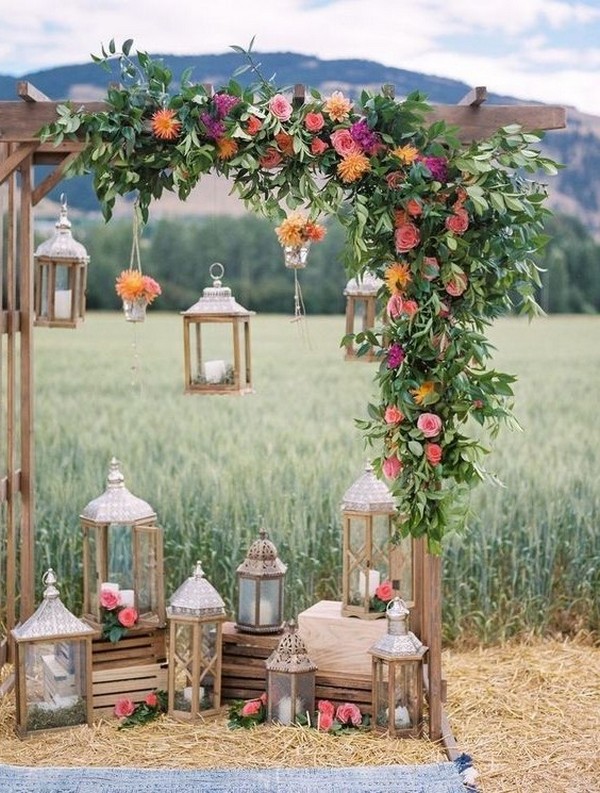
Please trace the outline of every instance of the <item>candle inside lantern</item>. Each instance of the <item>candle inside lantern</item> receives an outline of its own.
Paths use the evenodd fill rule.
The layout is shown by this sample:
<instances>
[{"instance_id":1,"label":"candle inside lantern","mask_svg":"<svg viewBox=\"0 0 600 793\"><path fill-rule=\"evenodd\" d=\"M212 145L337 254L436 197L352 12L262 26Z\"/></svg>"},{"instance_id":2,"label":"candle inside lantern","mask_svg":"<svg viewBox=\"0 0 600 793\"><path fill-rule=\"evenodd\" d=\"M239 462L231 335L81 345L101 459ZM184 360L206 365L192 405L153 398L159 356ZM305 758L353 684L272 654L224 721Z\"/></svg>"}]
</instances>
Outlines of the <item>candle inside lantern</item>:
<instances>
[{"instance_id":1,"label":"candle inside lantern","mask_svg":"<svg viewBox=\"0 0 600 793\"><path fill-rule=\"evenodd\" d=\"M395 726L399 728L406 727L410 727L411 723L409 713L407 708L402 705L398 705L395 709L394 714L394 718Z\"/></svg>"},{"instance_id":2,"label":"candle inside lantern","mask_svg":"<svg viewBox=\"0 0 600 793\"><path fill-rule=\"evenodd\" d=\"M102 582L101 585L101 590L110 591L115 593L119 595L120 587L118 583L108 582Z\"/></svg>"},{"instance_id":3,"label":"candle inside lantern","mask_svg":"<svg viewBox=\"0 0 600 793\"><path fill-rule=\"evenodd\" d=\"M57 290L54 295L54 314L56 319L68 319L71 317L72 297L72 290Z\"/></svg>"},{"instance_id":4,"label":"candle inside lantern","mask_svg":"<svg viewBox=\"0 0 600 793\"><path fill-rule=\"evenodd\" d=\"M281 724L286 725L291 723L292 708L291 697L283 697L278 704L277 711L277 716L278 720Z\"/></svg>"},{"instance_id":5,"label":"candle inside lantern","mask_svg":"<svg viewBox=\"0 0 600 793\"><path fill-rule=\"evenodd\" d=\"M373 597L377 588L380 583L380 573L376 570L368 570L368 591L367 588L366 577L363 572L359 572L359 590L362 596L366 595L369 597Z\"/></svg>"},{"instance_id":6,"label":"candle inside lantern","mask_svg":"<svg viewBox=\"0 0 600 793\"><path fill-rule=\"evenodd\" d=\"M135 591L128 589L124 589L119 591L120 598L120 602L121 606L125 607L129 607L133 608L135 605Z\"/></svg>"},{"instance_id":7,"label":"candle inside lantern","mask_svg":"<svg viewBox=\"0 0 600 793\"><path fill-rule=\"evenodd\" d=\"M275 607L272 601L266 598L261 598L259 608L259 623L262 625L270 625L275 623Z\"/></svg>"},{"instance_id":8,"label":"candle inside lantern","mask_svg":"<svg viewBox=\"0 0 600 793\"><path fill-rule=\"evenodd\" d=\"M208 383L216 384L224 381L226 374L226 365L224 360L215 360L213 361L206 361L203 365L203 372L205 381Z\"/></svg>"},{"instance_id":9,"label":"candle inside lantern","mask_svg":"<svg viewBox=\"0 0 600 793\"><path fill-rule=\"evenodd\" d=\"M191 704L192 700L192 686L188 686L183 689L183 696L185 701ZM200 686L199 691L199 699L201 703L204 696L204 688Z\"/></svg>"}]
</instances>

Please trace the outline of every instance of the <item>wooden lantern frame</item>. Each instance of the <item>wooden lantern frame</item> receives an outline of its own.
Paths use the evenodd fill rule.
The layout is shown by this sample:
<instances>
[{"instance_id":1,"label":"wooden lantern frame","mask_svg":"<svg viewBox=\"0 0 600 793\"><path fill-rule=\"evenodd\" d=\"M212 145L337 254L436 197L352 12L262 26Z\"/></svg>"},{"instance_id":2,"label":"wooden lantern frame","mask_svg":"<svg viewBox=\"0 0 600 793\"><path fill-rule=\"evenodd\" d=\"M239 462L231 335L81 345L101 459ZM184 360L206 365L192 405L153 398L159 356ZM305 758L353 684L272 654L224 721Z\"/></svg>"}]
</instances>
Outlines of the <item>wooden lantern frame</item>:
<instances>
[{"instance_id":1,"label":"wooden lantern frame","mask_svg":"<svg viewBox=\"0 0 600 793\"><path fill-rule=\"evenodd\" d=\"M294 621L290 621L286 626L285 632L276 648L271 654L266 662L267 721L288 725L294 724L299 716L305 716L306 712L313 713L315 704L316 676L317 666L310 659L303 641L299 635ZM282 714L282 702L289 699L289 713ZM279 696L280 690L284 690L284 697ZM276 697L275 690L279 690Z\"/></svg>"},{"instance_id":2,"label":"wooden lantern frame","mask_svg":"<svg viewBox=\"0 0 600 793\"><path fill-rule=\"evenodd\" d=\"M353 278L349 280L345 288L344 293L346 300L345 318L346 322L346 336L357 334L356 324L359 308L362 308L362 316L361 331L374 330L377 312L377 300L378 292L382 282L368 272L363 279ZM377 359L376 352L369 345L369 350L363 354L358 354L359 349L350 337L345 343L345 361L371 362Z\"/></svg>"},{"instance_id":3,"label":"wooden lantern frame","mask_svg":"<svg viewBox=\"0 0 600 793\"><path fill-rule=\"evenodd\" d=\"M269 539L266 530L261 529L258 539L253 542L244 561L239 565L236 572L238 588L238 604L235 627L242 632L258 634L279 633L283 627L284 589L284 579L287 568L278 557L276 547ZM274 614L268 614L269 607L274 607ZM275 591L267 591L275 587ZM251 603L244 602L251 599Z\"/></svg>"}]
</instances>

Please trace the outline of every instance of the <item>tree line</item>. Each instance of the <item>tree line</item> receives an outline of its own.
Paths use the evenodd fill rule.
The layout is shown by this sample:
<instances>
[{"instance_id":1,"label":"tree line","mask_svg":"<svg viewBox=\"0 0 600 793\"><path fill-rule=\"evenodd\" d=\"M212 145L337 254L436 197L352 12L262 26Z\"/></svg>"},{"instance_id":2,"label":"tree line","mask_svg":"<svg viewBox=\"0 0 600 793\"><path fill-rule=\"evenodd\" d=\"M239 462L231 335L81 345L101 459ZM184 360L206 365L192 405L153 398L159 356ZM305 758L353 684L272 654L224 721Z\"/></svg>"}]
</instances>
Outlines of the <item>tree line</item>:
<instances>
[{"instance_id":1,"label":"tree line","mask_svg":"<svg viewBox=\"0 0 600 793\"><path fill-rule=\"evenodd\" d=\"M154 310L182 311L195 303L205 287L211 285L209 269L213 262L221 262L225 268L223 283L230 287L237 300L248 309L266 313L287 313L294 310L294 272L284 267L282 250L275 235L273 222L249 214L238 218L222 216L193 219L161 219L151 222L143 231L140 243L142 270L161 283L162 294ZM595 313L600 311L600 247L577 219L556 214L547 223L546 231L551 240L536 260L541 269L542 285L536 297L546 313ZM90 257L88 273L87 307L93 310L117 310L122 305L114 290L115 277L130 265L132 241L132 223L125 220L111 220L109 227L100 221L84 222L76 220L73 224L73 236L85 246ZM341 261L346 234L336 219L330 219L325 240L311 246L307 268L297 271L307 314L343 313L345 305L344 289L348 279Z\"/></svg>"}]
</instances>

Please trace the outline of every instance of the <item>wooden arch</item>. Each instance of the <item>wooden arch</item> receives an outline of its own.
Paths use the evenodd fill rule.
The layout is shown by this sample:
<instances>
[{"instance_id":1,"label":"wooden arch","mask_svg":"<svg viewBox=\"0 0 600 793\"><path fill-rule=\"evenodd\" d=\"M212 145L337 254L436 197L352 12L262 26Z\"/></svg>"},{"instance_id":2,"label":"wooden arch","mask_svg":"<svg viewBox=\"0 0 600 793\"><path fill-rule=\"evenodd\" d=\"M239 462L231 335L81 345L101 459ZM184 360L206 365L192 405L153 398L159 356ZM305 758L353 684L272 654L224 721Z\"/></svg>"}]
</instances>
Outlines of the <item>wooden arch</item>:
<instances>
[{"instance_id":1,"label":"wooden arch","mask_svg":"<svg viewBox=\"0 0 600 793\"><path fill-rule=\"evenodd\" d=\"M34 433L33 332L33 226L35 208L42 198L62 180L66 169L84 147L82 143L67 140L58 146L40 143L37 135L39 128L56 120L58 103L50 100L29 83L21 82L17 86L18 100L0 102L0 395L0 538L3 542L4 569L0 569L0 615L4 615L6 633L34 611L35 575ZM441 666L441 558L426 553L423 540L415 540L415 579L421 582L420 603L415 616L421 640L430 648L426 676L429 705L429 733L433 740L443 739L450 758L458 754L443 711L444 689ZM557 129L566 127L566 113L564 107L543 105L485 105L486 88L478 87L469 92L457 105L433 105L427 121L443 120L458 127L460 139L466 142L487 137L507 124L520 124L525 131ZM10 657L10 648L0 631L0 665ZM85 112L100 112L107 108L103 102L84 103ZM36 165L55 168L36 184ZM304 87L297 85L294 94L295 101L303 101ZM11 686L9 679L0 689L0 694Z\"/></svg>"}]
</instances>

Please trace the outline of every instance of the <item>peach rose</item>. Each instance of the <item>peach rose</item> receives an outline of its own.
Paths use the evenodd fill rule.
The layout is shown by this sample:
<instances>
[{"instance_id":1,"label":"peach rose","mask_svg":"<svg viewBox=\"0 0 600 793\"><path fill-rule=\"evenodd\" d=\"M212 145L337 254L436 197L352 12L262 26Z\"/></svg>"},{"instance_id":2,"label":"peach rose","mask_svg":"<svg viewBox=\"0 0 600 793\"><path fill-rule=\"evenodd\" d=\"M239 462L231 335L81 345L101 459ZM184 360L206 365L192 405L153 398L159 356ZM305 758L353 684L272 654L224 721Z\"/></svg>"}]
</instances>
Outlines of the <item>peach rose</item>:
<instances>
[{"instance_id":1,"label":"peach rose","mask_svg":"<svg viewBox=\"0 0 600 793\"><path fill-rule=\"evenodd\" d=\"M455 234L461 235L469 228L469 217L467 211L463 208L458 208L453 215L446 217L445 224L446 228Z\"/></svg>"},{"instance_id":2,"label":"peach rose","mask_svg":"<svg viewBox=\"0 0 600 793\"><path fill-rule=\"evenodd\" d=\"M324 124L324 119L323 115L319 112L308 112L304 120L304 124L306 128L309 132L315 133L319 131L323 128Z\"/></svg>"},{"instance_id":3,"label":"peach rose","mask_svg":"<svg viewBox=\"0 0 600 793\"><path fill-rule=\"evenodd\" d=\"M451 280L445 285L445 290L451 297L458 297L462 295L468 286L468 279L465 273L461 271L460 273L454 274Z\"/></svg>"},{"instance_id":4,"label":"peach rose","mask_svg":"<svg viewBox=\"0 0 600 793\"><path fill-rule=\"evenodd\" d=\"M394 596L394 589L390 580L385 580L379 584L375 591L375 596L384 602L389 602Z\"/></svg>"},{"instance_id":5,"label":"peach rose","mask_svg":"<svg viewBox=\"0 0 600 793\"><path fill-rule=\"evenodd\" d=\"M261 167L268 170L276 167L280 165L283 160L282 156L276 148L272 147L267 150L267 151L259 160Z\"/></svg>"},{"instance_id":6,"label":"peach rose","mask_svg":"<svg viewBox=\"0 0 600 793\"><path fill-rule=\"evenodd\" d=\"M405 223L398 227L395 232L395 243L396 251L402 253L406 252L416 247L420 241L420 233L418 228L412 223Z\"/></svg>"},{"instance_id":7,"label":"peach rose","mask_svg":"<svg viewBox=\"0 0 600 793\"><path fill-rule=\"evenodd\" d=\"M414 199L409 199L406 204L406 210L408 214L412 217L417 217L421 215L423 210L421 204L418 200Z\"/></svg>"},{"instance_id":8,"label":"peach rose","mask_svg":"<svg viewBox=\"0 0 600 793\"><path fill-rule=\"evenodd\" d=\"M145 704L149 707L156 707L158 703L158 699L156 694L157 693L151 692L146 695L145 700Z\"/></svg>"},{"instance_id":9,"label":"peach rose","mask_svg":"<svg viewBox=\"0 0 600 793\"><path fill-rule=\"evenodd\" d=\"M422 413L417 420L417 426L426 438L431 438L437 436L440 432L443 426L443 423L440 417L432 413Z\"/></svg>"},{"instance_id":10,"label":"peach rose","mask_svg":"<svg viewBox=\"0 0 600 793\"><path fill-rule=\"evenodd\" d=\"M119 606L120 602L120 598L118 593L111 590L105 589L101 589L100 596L100 603L102 607L107 610L113 610Z\"/></svg>"},{"instance_id":11,"label":"peach rose","mask_svg":"<svg viewBox=\"0 0 600 793\"><path fill-rule=\"evenodd\" d=\"M440 445L433 443L425 443L425 455L427 460L432 466L436 466L441 462L442 456L442 449Z\"/></svg>"},{"instance_id":12,"label":"peach rose","mask_svg":"<svg viewBox=\"0 0 600 793\"><path fill-rule=\"evenodd\" d=\"M247 119L246 126L246 130L248 134L254 136L259 132L262 127L262 122L257 116L252 115Z\"/></svg>"},{"instance_id":13,"label":"peach rose","mask_svg":"<svg viewBox=\"0 0 600 793\"><path fill-rule=\"evenodd\" d=\"M242 716L254 716L258 714L262 706L262 703L260 699L254 699L246 702L242 708L241 713Z\"/></svg>"},{"instance_id":14,"label":"peach rose","mask_svg":"<svg viewBox=\"0 0 600 793\"><path fill-rule=\"evenodd\" d=\"M382 467L383 472L386 478L391 479L395 479L401 473L403 466L401 462L396 455L392 455L384 460Z\"/></svg>"},{"instance_id":15,"label":"peach rose","mask_svg":"<svg viewBox=\"0 0 600 793\"><path fill-rule=\"evenodd\" d=\"M337 707L336 714L336 719L342 724L356 726L360 725L362 721L362 716L358 707L352 703L345 703Z\"/></svg>"},{"instance_id":16,"label":"peach rose","mask_svg":"<svg viewBox=\"0 0 600 793\"><path fill-rule=\"evenodd\" d=\"M291 116L293 108L291 104L283 94L275 94L269 101L268 106L271 113L280 121L288 121Z\"/></svg>"},{"instance_id":17,"label":"peach rose","mask_svg":"<svg viewBox=\"0 0 600 793\"><path fill-rule=\"evenodd\" d=\"M115 704L114 709L114 713L117 718L124 718L128 717L132 715L135 709L135 704L131 699L127 698L120 698Z\"/></svg>"},{"instance_id":18,"label":"peach rose","mask_svg":"<svg viewBox=\"0 0 600 793\"><path fill-rule=\"evenodd\" d=\"M352 137L348 129L341 129L333 132L330 137L332 146L340 156L345 157L351 154L356 154L361 153L360 147Z\"/></svg>"},{"instance_id":19,"label":"peach rose","mask_svg":"<svg viewBox=\"0 0 600 793\"><path fill-rule=\"evenodd\" d=\"M332 702L328 700L318 700L317 708L321 716L326 715L330 716L332 721L335 713L335 708Z\"/></svg>"},{"instance_id":20,"label":"peach rose","mask_svg":"<svg viewBox=\"0 0 600 793\"><path fill-rule=\"evenodd\" d=\"M120 610L117 616L119 622L123 627L128 628L132 628L135 624L138 618L138 614L135 608L127 607Z\"/></svg>"},{"instance_id":21,"label":"peach rose","mask_svg":"<svg viewBox=\"0 0 600 793\"><path fill-rule=\"evenodd\" d=\"M384 419L387 424L393 424L400 423L404 418L404 416L400 410L394 405L388 405L385 410Z\"/></svg>"},{"instance_id":22,"label":"peach rose","mask_svg":"<svg viewBox=\"0 0 600 793\"><path fill-rule=\"evenodd\" d=\"M320 138L316 137L311 141L310 148L312 155L320 155L329 148L329 146L326 141L325 141Z\"/></svg>"}]
</instances>

